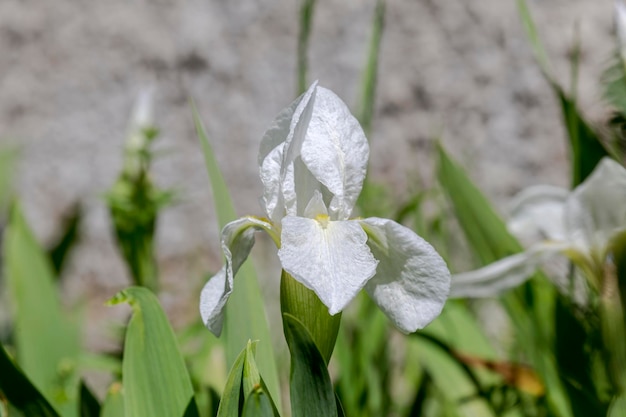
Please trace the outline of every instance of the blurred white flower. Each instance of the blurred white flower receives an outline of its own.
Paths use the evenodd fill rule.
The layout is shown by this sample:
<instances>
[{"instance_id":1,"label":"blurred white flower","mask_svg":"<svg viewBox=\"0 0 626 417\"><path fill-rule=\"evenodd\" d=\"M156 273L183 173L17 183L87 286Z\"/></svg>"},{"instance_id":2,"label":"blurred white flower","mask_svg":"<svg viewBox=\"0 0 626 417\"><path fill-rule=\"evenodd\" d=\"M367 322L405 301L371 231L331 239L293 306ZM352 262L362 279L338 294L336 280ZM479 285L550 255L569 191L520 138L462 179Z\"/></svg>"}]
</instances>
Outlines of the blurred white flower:
<instances>
[{"instance_id":1,"label":"blurred white flower","mask_svg":"<svg viewBox=\"0 0 626 417\"><path fill-rule=\"evenodd\" d=\"M363 287L374 301L400 330L408 333L423 327L440 314L449 291L450 275L445 262L429 244L409 229L391 220L379 218L350 219L352 211L363 184L369 153L368 142L358 122L341 100L330 90L320 87L315 83L301 96L279 114L262 139L259 156L260 175L264 188L262 200L268 219L245 217L228 224L222 231L222 246L227 264L207 283L202 292L200 307L202 318L209 329L218 336L221 332L224 306L232 290L234 275L247 257L254 242L254 231L261 229L269 233L279 248L278 255L284 270L309 289L313 290L333 315L343 310Z\"/></svg>"},{"instance_id":2,"label":"blurred white flower","mask_svg":"<svg viewBox=\"0 0 626 417\"><path fill-rule=\"evenodd\" d=\"M529 278L541 264L557 255L568 257L585 275L591 284L598 286L613 241L626 231L626 169L616 162L605 157L588 178L571 192L555 187L544 186L532 187L522 192L515 200L513 216L508 225L510 231L517 235L541 236L544 240L523 252L502 259L477 270L453 275L450 296L455 298L474 297L489 297L519 285Z\"/></svg>"}]
</instances>

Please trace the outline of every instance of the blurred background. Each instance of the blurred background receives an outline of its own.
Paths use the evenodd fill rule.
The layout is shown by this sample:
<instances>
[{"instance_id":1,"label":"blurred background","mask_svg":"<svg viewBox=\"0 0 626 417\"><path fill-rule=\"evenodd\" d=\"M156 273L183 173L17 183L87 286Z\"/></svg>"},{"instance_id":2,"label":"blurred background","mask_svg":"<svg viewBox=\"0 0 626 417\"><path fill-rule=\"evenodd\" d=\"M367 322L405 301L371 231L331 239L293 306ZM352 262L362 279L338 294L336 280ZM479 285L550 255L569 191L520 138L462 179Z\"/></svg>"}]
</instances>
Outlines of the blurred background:
<instances>
[{"instance_id":1,"label":"blurred background","mask_svg":"<svg viewBox=\"0 0 626 417\"><path fill-rule=\"evenodd\" d=\"M68 260L63 283L66 304L85 303L86 322L117 314L102 304L118 290L130 284L129 274L114 244L110 218L102 195L112 186L122 166L122 151L133 104L141 89L154 88L155 123L161 132L155 143L154 181L158 186L176 190L176 204L163 211L155 236L163 286L162 301L175 323L197 316L197 297L206 271L217 271L222 262L212 197L200 147L193 125L190 98L195 101L233 197L238 214L261 214L257 159L259 140L274 116L297 96L297 50L299 2L284 0L244 0L130 1L126 0L33 2L2 0L0 10L0 147L15 147L20 154L13 182L27 217L40 242L50 246L60 235L63 223L77 203L84 209L78 244ZM381 46L371 142L370 173L372 180L388 187L399 202L432 182L435 139L439 137L499 208L510 196L528 185L543 183L567 186L569 182L566 141L558 103L533 58L514 1L388 0ZM583 0L528 1L560 84L569 86L569 59L578 36L580 43L579 105L591 121L605 120L599 80L613 50L612 2ZM318 0L314 13L309 49L309 82L317 79L356 110L372 29L375 0ZM268 244L252 252L258 262L273 261L272 248ZM87 348L101 346L103 342L87 325ZM267 274L277 283L278 267ZM278 285L268 285L268 292L278 292Z\"/></svg>"}]
</instances>

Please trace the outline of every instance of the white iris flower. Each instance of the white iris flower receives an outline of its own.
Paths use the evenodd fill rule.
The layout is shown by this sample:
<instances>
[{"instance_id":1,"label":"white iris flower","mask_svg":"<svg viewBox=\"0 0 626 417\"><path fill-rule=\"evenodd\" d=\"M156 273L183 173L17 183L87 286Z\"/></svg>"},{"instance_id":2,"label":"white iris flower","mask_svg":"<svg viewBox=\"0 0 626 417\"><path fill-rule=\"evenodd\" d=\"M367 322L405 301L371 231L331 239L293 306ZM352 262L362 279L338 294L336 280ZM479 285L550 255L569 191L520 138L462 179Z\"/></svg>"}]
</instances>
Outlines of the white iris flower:
<instances>
[{"instance_id":1,"label":"white iris flower","mask_svg":"<svg viewBox=\"0 0 626 417\"><path fill-rule=\"evenodd\" d=\"M329 90L315 84L279 114L262 139L259 156L260 175L264 188L262 202L268 218L243 217L226 225L222 232L222 246L227 264L205 285L201 295L200 309L204 323L216 336L221 333L224 307L233 287L233 278L253 247L255 230L266 230L279 248L278 255L283 269L305 286L313 291L328 308L331 315L337 314L364 288L379 307L401 331L409 333L425 326L440 314L449 292L450 274L444 261L429 244L409 229L391 220L379 218L350 219L352 211L363 184L369 153L368 142L358 122L341 100Z\"/></svg>"},{"instance_id":2,"label":"white iris flower","mask_svg":"<svg viewBox=\"0 0 626 417\"><path fill-rule=\"evenodd\" d=\"M508 225L510 231L517 235L540 234L545 240L523 252L507 257L477 270L453 275L450 297L489 297L519 285L531 276L542 263L556 255L563 255L570 259L585 275L591 284L599 288L606 262L612 251L612 244L626 232L626 169L616 162L605 157L586 180L571 192L557 187L539 186L530 188L522 192L515 200L513 216Z\"/></svg>"}]
</instances>

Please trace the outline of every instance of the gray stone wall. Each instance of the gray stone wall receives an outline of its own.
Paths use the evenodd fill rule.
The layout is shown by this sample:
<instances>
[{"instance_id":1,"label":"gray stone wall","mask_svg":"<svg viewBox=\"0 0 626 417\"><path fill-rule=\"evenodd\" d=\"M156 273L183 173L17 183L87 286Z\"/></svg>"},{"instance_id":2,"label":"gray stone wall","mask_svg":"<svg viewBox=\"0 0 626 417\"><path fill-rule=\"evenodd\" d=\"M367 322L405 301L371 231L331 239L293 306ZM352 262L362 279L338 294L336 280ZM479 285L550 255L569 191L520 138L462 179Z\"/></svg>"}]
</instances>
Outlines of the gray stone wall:
<instances>
[{"instance_id":1,"label":"gray stone wall","mask_svg":"<svg viewBox=\"0 0 626 417\"><path fill-rule=\"evenodd\" d=\"M82 1L75 0L39 1L2 0L0 8L0 145L17 145L22 151L15 183L29 220L42 242L51 241L61 219L75 200L83 201L86 211L82 243L73 256L66 282L70 302L89 297L87 320L107 313L101 303L129 281L112 243L108 215L100 195L112 184L121 166L122 149L129 113L138 92L146 86L155 86L156 121L162 133L155 146L164 153L154 164L155 180L161 186L179 189L179 204L163 213L158 233L158 250L167 292L162 301L184 321L193 314L202 271L220 268L218 232L202 155L194 132L188 98L195 99L240 214L261 214L256 158L260 138L274 115L294 98L298 2L290 0ZM389 0L380 61L378 96L371 143L371 173L374 180L388 184L400 200L404 190L430 184L433 174L433 137L441 135L447 148L469 168L471 174L500 207L514 192L534 183L568 184L567 152L557 104L533 59L513 0ZM597 81L613 47L612 6L611 1L579 0L528 0L559 80L569 86L568 60L575 24L579 23L582 52L579 89L581 105L593 119L606 117ZM358 97L361 73L367 52L375 0L319 0L315 14L310 53L310 75L354 106ZM271 246L264 245L260 259L271 258Z\"/></svg>"}]
</instances>

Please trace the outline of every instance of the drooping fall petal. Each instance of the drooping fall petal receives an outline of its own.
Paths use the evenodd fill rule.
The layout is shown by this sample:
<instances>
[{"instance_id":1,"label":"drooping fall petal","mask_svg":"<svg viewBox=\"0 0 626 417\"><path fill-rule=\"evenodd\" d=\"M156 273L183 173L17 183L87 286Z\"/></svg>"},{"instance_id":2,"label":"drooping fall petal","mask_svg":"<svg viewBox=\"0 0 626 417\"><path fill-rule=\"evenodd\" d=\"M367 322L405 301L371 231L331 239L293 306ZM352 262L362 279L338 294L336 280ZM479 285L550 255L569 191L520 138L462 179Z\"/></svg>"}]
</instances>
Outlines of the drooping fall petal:
<instances>
[{"instance_id":1,"label":"drooping fall petal","mask_svg":"<svg viewBox=\"0 0 626 417\"><path fill-rule=\"evenodd\" d=\"M222 248L226 262L220 271L205 284L200 296L200 310L202 319L206 326L217 336L221 335L224 308L229 296L232 292L234 277L241 266L247 258L254 244L254 232L260 229L271 230L273 226L256 218L244 217L227 224L222 231Z\"/></svg>"},{"instance_id":2,"label":"drooping fall petal","mask_svg":"<svg viewBox=\"0 0 626 417\"><path fill-rule=\"evenodd\" d=\"M450 274L445 262L430 244L409 229L391 220L379 218L369 218L359 221L369 236L368 244L374 256L379 262L375 276L368 281L365 288L372 299L389 318L397 328L406 333L410 333L424 327L440 314L447 298L450 287Z\"/></svg>"},{"instance_id":3,"label":"drooping fall petal","mask_svg":"<svg viewBox=\"0 0 626 417\"><path fill-rule=\"evenodd\" d=\"M318 219L312 219L287 215L282 221L281 249L278 254L283 268L298 281L315 292L320 299L328 308L331 315L338 313L352 300L370 278L375 274L377 262L367 245L367 236L357 221L329 221L327 216L322 216Z\"/></svg>"}]
</instances>

